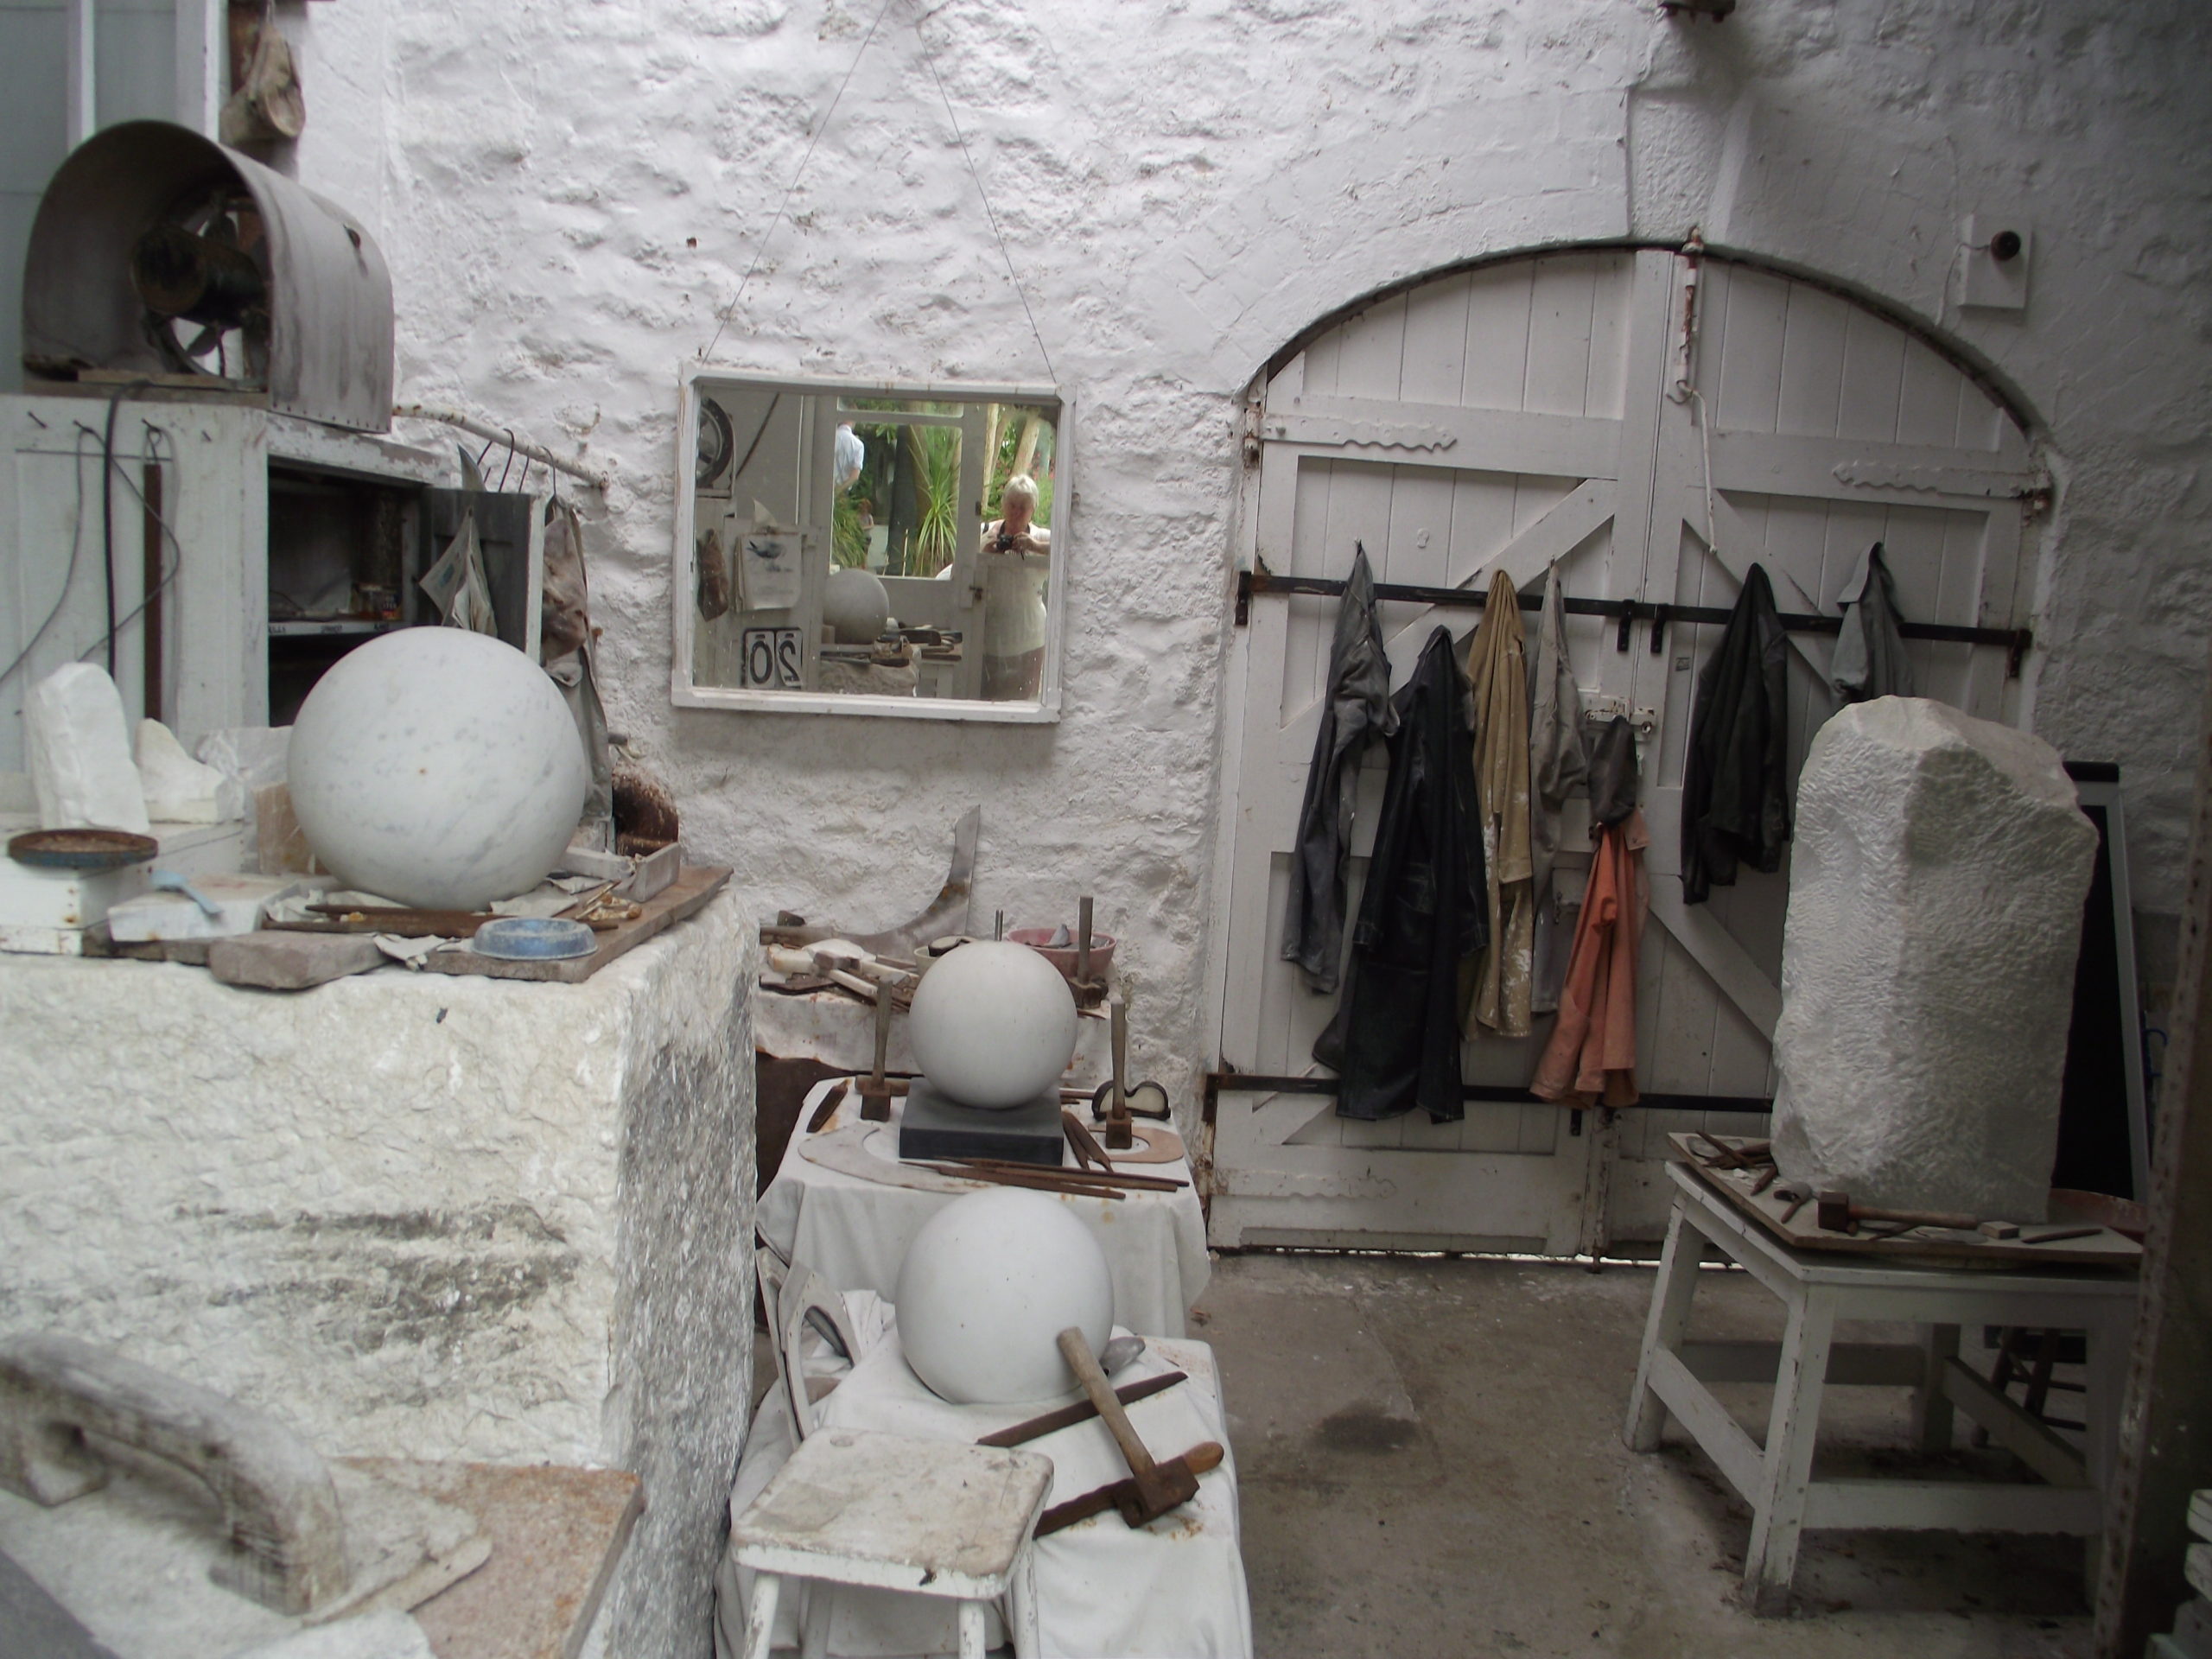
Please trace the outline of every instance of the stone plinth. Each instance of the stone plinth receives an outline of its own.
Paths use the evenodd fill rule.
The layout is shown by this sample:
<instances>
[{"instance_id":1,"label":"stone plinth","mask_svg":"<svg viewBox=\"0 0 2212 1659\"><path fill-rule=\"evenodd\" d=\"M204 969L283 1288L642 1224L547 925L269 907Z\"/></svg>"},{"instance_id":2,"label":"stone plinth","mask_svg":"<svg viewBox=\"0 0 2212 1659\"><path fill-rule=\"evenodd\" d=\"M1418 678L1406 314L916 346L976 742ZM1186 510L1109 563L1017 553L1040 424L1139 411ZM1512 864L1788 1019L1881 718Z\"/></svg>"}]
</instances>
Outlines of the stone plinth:
<instances>
[{"instance_id":1,"label":"stone plinth","mask_svg":"<svg viewBox=\"0 0 2212 1659\"><path fill-rule=\"evenodd\" d=\"M0 968L0 1331L64 1330L243 1400L295 1427L321 1453L626 1467L643 1478L646 1507L601 1618L610 1653L703 1652L711 1573L749 1399L754 1104L749 992L757 975L753 919L730 896L575 986L384 970L292 995L234 989L183 965L3 956Z\"/></svg>"},{"instance_id":2,"label":"stone plinth","mask_svg":"<svg viewBox=\"0 0 2212 1659\"><path fill-rule=\"evenodd\" d=\"M1775 1057L1781 1075L1774 1123L1775 1154L1783 1175L1884 1207L1943 1210L2014 1220L2043 1219L2055 1151L2079 935L2097 838L2054 749L2037 738L1927 701L1890 697L1844 709L1817 734L1800 780Z\"/></svg>"}]
</instances>

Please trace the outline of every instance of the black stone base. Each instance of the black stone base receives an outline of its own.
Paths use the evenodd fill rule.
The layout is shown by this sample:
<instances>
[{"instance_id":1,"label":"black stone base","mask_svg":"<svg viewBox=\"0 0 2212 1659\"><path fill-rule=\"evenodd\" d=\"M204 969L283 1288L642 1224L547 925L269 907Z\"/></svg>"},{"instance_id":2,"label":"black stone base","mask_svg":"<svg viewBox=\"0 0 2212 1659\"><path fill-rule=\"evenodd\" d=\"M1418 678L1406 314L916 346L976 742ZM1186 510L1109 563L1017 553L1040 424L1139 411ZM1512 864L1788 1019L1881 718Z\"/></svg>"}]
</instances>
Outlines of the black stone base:
<instances>
[{"instance_id":1,"label":"black stone base","mask_svg":"<svg viewBox=\"0 0 2212 1659\"><path fill-rule=\"evenodd\" d=\"M909 1083L900 1123L899 1155L903 1160L994 1159L1055 1167L1062 1166L1065 1141L1057 1086L1027 1105L1001 1110L977 1109L952 1103L918 1076Z\"/></svg>"}]
</instances>

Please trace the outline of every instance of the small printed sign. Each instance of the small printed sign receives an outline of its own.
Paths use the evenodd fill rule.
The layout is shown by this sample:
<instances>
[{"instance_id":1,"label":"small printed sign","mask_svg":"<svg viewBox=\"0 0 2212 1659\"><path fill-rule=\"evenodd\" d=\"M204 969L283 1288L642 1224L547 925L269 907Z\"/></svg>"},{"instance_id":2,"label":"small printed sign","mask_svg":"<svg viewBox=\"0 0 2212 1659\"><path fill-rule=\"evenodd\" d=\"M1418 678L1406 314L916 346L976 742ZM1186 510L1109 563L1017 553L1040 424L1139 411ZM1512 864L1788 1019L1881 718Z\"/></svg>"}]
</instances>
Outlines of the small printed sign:
<instances>
[{"instance_id":1,"label":"small printed sign","mask_svg":"<svg viewBox=\"0 0 2212 1659\"><path fill-rule=\"evenodd\" d=\"M745 684L753 688L800 690L803 685L802 671L803 651L801 630L796 627L744 628L741 637Z\"/></svg>"}]
</instances>

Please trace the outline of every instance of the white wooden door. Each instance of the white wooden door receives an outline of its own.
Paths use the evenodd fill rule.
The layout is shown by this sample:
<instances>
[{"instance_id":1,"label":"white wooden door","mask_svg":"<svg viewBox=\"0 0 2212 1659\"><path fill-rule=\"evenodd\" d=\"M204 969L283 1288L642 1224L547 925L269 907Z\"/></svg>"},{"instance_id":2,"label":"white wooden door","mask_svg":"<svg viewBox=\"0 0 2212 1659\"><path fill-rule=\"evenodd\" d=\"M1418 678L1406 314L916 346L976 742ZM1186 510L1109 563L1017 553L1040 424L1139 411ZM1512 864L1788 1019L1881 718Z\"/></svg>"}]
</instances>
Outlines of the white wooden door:
<instances>
[{"instance_id":1,"label":"white wooden door","mask_svg":"<svg viewBox=\"0 0 2212 1659\"><path fill-rule=\"evenodd\" d=\"M1443 278L1383 302L1315 340L1269 380L1259 418L1262 449L1252 553L1275 574L1342 578L1363 543L1380 582L1481 589L1499 566L1526 588L1556 559L1569 596L1727 607L1753 560L1765 563L1783 612L1830 613L1856 557L1883 540L1910 620L2011 627L2019 594L2020 500L2037 482L2021 430L1999 404L1925 344L1883 318L1816 287L1737 265L1704 264L1688 395L1680 382L1687 260L1664 251L1606 251L1542 255ZM1570 649L1584 694L1649 716L1642 760L1654 899L1639 984L1639 1079L1648 1095L1698 1096L1698 1110L1632 1109L1615 1122L1524 1102L1470 1100L1463 1122L1433 1125L1420 1113L1373 1125L1337 1118L1327 1094L1220 1091L1216 1104L1214 1242L1571 1252L1646 1234L1663 1217L1656 1168L1669 1128L1743 1129L1759 1119L1704 1103L1768 1099L1786 874L1746 876L1704 907L1684 907L1676 869L1682 756L1696 672L1722 630L1708 624L1635 625L1624 651L1612 619L1569 617ZM1236 725L1222 1070L1323 1077L1310 1046L1334 1008L1278 956L1288 856L1319 714L1336 600L1258 596L1232 668ZM1922 691L1995 719L2018 710L2001 648L1915 643ZM1834 706L1825 679L1830 638L1793 633L1792 763ZM1471 1041L1463 1052L1466 1081L1503 1091L1525 1085L1550 1026L1542 1019L1529 1039ZM1464 636L1478 612L1386 601L1382 611L1395 674L1402 678L1438 622ZM1378 754L1364 768L1351 878L1356 911L1385 772ZM1571 803L1561 866L1586 865L1586 815Z\"/></svg>"}]
</instances>

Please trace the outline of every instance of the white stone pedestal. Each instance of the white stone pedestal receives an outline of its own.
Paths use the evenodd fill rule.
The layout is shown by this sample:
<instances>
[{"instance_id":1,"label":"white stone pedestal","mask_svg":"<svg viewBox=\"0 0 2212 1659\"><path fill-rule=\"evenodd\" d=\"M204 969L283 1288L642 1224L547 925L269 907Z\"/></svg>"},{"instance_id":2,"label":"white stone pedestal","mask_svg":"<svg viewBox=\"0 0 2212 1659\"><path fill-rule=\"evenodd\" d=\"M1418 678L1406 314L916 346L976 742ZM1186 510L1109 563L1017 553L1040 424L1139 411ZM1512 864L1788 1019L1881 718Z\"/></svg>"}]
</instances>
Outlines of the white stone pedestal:
<instances>
[{"instance_id":1,"label":"white stone pedestal","mask_svg":"<svg viewBox=\"0 0 2212 1659\"><path fill-rule=\"evenodd\" d=\"M754 1135L750 997L758 970L753 920L730 895L574 987L384 970L293 995L235 990L183 965L0 957L0 1332L63 1330L238 1397L287 1421L325 1454L618 1465L643 1478L647 1505L600 1623L610 1653L703 1651L721 1517L749 1405Z\"/></svg>"}]
</instances>

